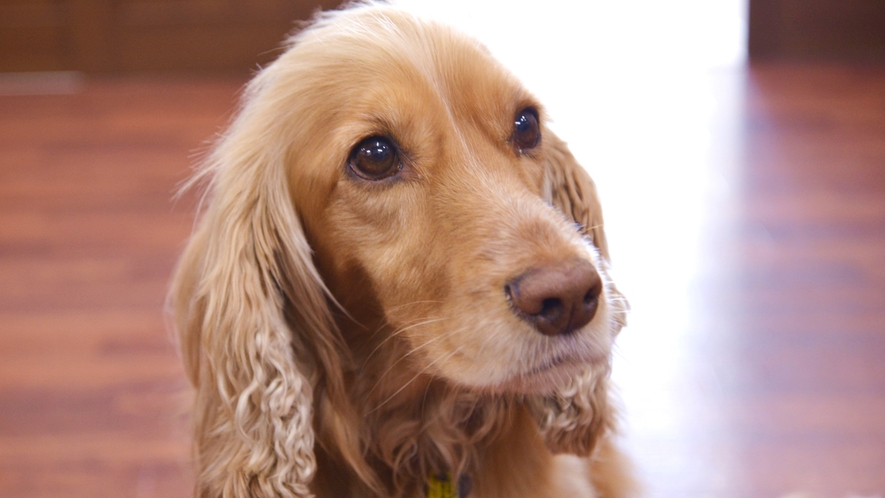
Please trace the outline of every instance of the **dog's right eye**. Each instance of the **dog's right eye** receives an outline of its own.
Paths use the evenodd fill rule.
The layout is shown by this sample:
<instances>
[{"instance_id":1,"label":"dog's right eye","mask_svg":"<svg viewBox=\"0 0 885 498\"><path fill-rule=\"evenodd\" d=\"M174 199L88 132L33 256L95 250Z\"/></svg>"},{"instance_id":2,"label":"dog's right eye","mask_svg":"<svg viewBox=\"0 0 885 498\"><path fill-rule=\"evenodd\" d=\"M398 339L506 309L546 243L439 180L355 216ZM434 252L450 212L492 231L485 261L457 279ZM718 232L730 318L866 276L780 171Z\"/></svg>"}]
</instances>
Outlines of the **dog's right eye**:
<instances>
[{"instance_id":1,"label":"dog's right eye","mask_svg":"<svg viewBox=\"0 0 885 498\"><path fill-rule=\"evenodd\" d=\"M376 181L390 177L397 173L401 167L396 148L390 140L384 137L374 136L362 140L352 149L349 160L349 168L359 177L367 180Z\"/></svg>"},{"instance_id":2,"label":"dog's right eye","mask_svg":"<svg viewBox=\"0 0 885 498\"><path fill-rule=\"evenodd\" d=\"M520 151L528 150L537 146L541 139L541 134L538 113L534 108L529 107L521 111L514 119L514 129L512 139Z\"/></svg>"}]
</instances>

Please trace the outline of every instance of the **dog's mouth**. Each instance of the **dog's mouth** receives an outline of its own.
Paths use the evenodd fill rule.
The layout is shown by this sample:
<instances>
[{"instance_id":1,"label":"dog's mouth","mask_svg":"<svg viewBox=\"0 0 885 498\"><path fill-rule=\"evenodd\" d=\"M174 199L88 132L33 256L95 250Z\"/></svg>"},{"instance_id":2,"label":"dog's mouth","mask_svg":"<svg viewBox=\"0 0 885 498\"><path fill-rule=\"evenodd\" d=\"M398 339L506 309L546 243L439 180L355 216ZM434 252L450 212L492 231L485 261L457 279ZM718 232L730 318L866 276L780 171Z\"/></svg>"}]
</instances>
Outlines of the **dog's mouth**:
<instances>
[{"instance_id":1,"label":"dog's mouth","mask_svg":"<svg viewBox=\"0 0 885 498\"><path fill-rule=\"evenodd\" d=\"M496 386L495 390L505 392L514 392L526 394L541 394L548 393L573 375L578 373L586 362L573 354L563 354L551 358L536 366L514 373L510 379Z\"/></svg>"},{"instance_id":2,"label":"dog's mouth","mask_svg":"<svg viewBox=\"0 0 885 498\"><path fill-rule=\"evenodd\" d=\"M546 373L570 361L570 356L558 356L534 368L527 372L521 374L521 377L532 377Z\"/></svg>"},{"instance_id":3,"label":"dog's mouth","mask_svg":"<svg viewBox=\"0 0 885 498\"><path fill-rule=\"evenodd\" d=\"M563 379L575 374L588 367L605 362L606 358L604 355L600 356L592 355L588 357L572 352L568 352L556 356L543 362L539 365L516 375L518 382L532 384L541 384L556 383Z\"/></svg>"}]
</instances>

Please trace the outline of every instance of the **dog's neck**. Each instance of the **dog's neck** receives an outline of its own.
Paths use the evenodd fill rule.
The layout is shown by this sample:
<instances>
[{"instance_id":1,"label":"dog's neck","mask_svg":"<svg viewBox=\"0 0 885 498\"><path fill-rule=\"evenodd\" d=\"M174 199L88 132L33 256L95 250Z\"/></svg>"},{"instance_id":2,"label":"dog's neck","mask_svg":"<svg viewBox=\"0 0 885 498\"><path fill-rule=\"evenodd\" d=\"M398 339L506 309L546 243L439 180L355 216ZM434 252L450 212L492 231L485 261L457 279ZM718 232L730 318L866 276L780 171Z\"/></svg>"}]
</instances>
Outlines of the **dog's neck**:
<instances>
[{"instance_id":1,"label":"dog's neck","mask_svg":"<svg viewBox=\"0 0 885 498\"><path fill-rule=\"evenodd\" d=\"M543 455L547 453L535 422L520 398L480 393L452 385L420 371L407 357L408 347L392 339L381 345L366 343L352 351L353 369L347 377L347 388L352 412L347 416L321 417L327 426L318 432L319 446L335 449L341 442L322 441L343 424L351 424L350 432L357 434L360 442L358 452L392 497L424 496L431 475L450 475L455 482L466 476L480 486L490 486L477 474L486 473L502 459L512 458L512 450L527 451L527 446L538 446L531 452ZM341 456L324 455L319 462L319 474L335 473L339 475L348 465ZM347 339L349 344L361 344L358 340ZM318 482L326 482L327 478L318 475ZM499 450L504 443L510 449ZM347 494L361 495L350 490Z\"/></svg>"},{"instance_id":2,"label":"dog's neck","mask_svg":"<svg viewBox=\"0 0 885 498\"><path fill-rule=\"evenodd\" d=\"M496 396L480 394L447 383L420 372L406 355L407 349L401 344L388 346L381 355L386 357L376 362L369 361L366 367L355 377L353 392L362 411L364 441L375 465L388 472L393 490L404 490L425 484L427 478L432 474L468 475L475 472L482 449L512 422L510 418L515 401ZM371 364L374 371L368 371Z\"/></svg>"}]
</instances>

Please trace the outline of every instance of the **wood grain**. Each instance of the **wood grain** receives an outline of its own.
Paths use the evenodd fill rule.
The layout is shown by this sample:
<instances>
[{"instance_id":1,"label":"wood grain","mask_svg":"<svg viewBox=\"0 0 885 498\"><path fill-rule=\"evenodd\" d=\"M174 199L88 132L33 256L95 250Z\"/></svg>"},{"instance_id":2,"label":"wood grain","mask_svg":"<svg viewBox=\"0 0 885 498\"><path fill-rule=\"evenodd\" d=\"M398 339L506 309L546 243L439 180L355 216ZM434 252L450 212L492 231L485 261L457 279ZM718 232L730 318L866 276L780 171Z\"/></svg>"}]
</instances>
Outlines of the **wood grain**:
<instances>
[{"instance_id":1,"label":"wood grain","mask_svg":"<svg viewBox=\"0 0 885 498\"><path fill-rule=\"evenodd\" d=\"M242 80L141 80L90 81L77 95L0 97L0 344L0 497L188 496L190 489L189 445L185 419L186 383L161 313L168 277L192 223L192 197L171 202L177 183L187 176L192 157L226 120Z\"/></svg>"},{"instance_id":2,"label":"wood grain","mask_svg":"<svg viewBox=\"0 0 885 498\"><path fill-rule=\"evenodd\" d=\"M283 40L296 26L296 21L310 18L316 10L337 8L339 0L254 0L247 2L228 0L177 0L173 1L139 0L2 0L0 4L0 72L57 71L74 70L92 73L209 71L245 74L274 59Z\"/></svg>"},{"instance_id":3,"label":"wood grain","mask_svg":"<svg viewBox=\"0 0 885 498\"><path fill-rule=\"evenodd\" d=\"M885 494L885 96L885 70L862 66L766 65L717 77L712 84L742 90L722 93L715 119L735 124L731 134L713 134L707 169L730 167L731 208L705 212L697 258L702 270L688 281L687 320L661 330L650 325L668 318L652 313L635 291L633 324L623 332L622 366L630 381L624 383L632 450L653 497L771 497L803 489L830 496ZM161 311L170 273L192 225L194 197L171 200L177 184L187 176L193 157L227 120L242 79L89 79L79 94L0 97L0 497L189 496L191 481L185 416L186 384ZM630 198L636 179L631 182L602 184L603 199ZM671 391L641 391L665 378ZM651 287L653 275L643 274L635 281ZM651 248L656 243L640 233L636 241ZM659 109L645 108L651 118Z\"/></svg>"},{"instance_id":4,"label":"wood grain","mask_svg":"<svg viewBox=\"0 0 885 498\"><path fill-rule=\"evenodd\" d=\"M749 25L748 42L749 56L753 59L769 59L796 60L809 59L839 61L851 60L858 61L883 61L885 57L885 3L875 0L749 0Z\"/></svg>"}]
</instances>

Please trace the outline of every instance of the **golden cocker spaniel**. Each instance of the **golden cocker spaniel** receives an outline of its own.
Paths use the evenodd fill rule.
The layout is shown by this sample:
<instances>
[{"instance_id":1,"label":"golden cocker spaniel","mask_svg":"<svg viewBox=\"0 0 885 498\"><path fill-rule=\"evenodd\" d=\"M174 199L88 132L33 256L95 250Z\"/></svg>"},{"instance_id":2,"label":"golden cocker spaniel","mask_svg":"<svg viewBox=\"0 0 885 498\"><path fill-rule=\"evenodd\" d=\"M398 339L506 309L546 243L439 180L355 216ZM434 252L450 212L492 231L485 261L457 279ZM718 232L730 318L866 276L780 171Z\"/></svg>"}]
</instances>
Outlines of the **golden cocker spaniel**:
<instances>
[{"instance_id":1,"label":"golden cocker spaniel","mask_svg":"<svg viewBox=\"0 0 885 498\"><path fill-rule=\"evenodd\" d=\"M383 5L363 4L320 16L288 42L287 50L248 85L239 113L196 178L207 182L206 209L180 263L170 294L187 374L195 389L194 423L198 497L622 497L633 489L622 457L612 444L614 417L608 394L612 342L624 323L626 303L607 276L608 255L595 185L562 143L545 125L545 109L479 43L454 30Z\"/></svg>"}]
</instances>

